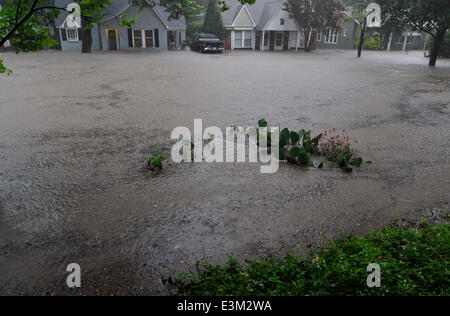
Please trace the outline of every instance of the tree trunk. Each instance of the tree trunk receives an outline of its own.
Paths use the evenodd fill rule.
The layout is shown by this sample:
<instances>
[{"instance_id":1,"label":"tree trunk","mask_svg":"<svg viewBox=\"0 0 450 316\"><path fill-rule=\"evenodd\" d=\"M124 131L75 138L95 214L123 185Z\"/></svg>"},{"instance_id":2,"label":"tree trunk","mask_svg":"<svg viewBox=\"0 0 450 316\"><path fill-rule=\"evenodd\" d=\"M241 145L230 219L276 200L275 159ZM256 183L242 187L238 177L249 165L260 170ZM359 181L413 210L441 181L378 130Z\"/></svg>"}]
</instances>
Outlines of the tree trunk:
<instances>
[{"instance_id":1,"label":"tree trunk","mask_svg":"<svg viewBox=\"0 0 450 316\"><path fill-rule=\"evenodd\" d=\"M363 25L360 33L358 49L358 53L357 57L360 58L361 56L364 43L365 38L365 34L367 23L367 17L365 17L363 21Z\"/></svg>"},{"instance_id":2,"label":"tree trunk","mask_svg":"<svg viewBox=\"0 0 450 316\"><path fill-rule=\"evenodd\" d=\"M82 43L82 53L91 53L92 41L92 30L89 28L87 28L89 21L84 17L83 16L82 21L81 37Z\"/></svg>"},{"instance_id":3,"label":"tree trunk","mask_svg":"<svg viewBox=\"0 0 450 316\"><path fill-rule=\"evenodd\" d=\"M438 31L435 38L434 37L434 42L432 50L430 57L429 66L434 67L436 64L437 59L440 48L443 41L446 33L446 29L442 29Z\"/></svg>"},{"instance_id":4,"label":"tree trunk","mask_svg":"<svg viewBox=\"0 0 450 316\"><path fill-rule=\"evenodd\" d=\"M309 52L311 51L310 46L310 44L308 40L309 36L309 31L305 29L304 32L304 36L305 48L305 52Z\"/></svg>"}]
</instances>

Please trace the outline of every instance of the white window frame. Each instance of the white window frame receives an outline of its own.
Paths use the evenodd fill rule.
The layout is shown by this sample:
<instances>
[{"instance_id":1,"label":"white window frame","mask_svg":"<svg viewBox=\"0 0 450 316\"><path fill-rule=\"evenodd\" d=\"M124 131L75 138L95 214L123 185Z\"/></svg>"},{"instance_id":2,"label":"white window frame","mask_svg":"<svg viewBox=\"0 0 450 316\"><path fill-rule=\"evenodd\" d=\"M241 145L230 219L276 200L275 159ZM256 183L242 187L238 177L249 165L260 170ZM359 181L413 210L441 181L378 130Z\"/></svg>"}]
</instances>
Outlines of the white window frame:
<instances>
[{"instance_id":1,"label":"white window frame","mask_svg":"<svg viewBox=\"0 0 450 316\"><path fill-rule=\"evenodd\" d=\"M135 45L135 31L141 31L142 47L137 47L138 48L154 48L155 46L155 34L154 29L132 29L132 36L133 48L136 48ZM147 47L147 40L145 34L146 31L151 31L152 33L152 42L153 42L151 47Z\"/></svg>"},{"instance_id":2,"label":"white window frame","mask_svg":"<svg viewBox=\"0 0 450 316\"><path fill-rule=\"evenodd\" d=\"M233 42L234 48L240 49L241 48L245 49L252 48L253 46L253 31L251 30L235 30L234 43ZM240 39L241 43L240 47L236 46L236 35L238 32L242 34L242 38ZM246 46L245 43L246 37L247 32L250 33L250 46Z\"/></svg>"},{"instance_id":3,"label":"white window frame","mask_svg":"<svg viewBox=\"0 0 450 316\"><path fill-rule=\"evenodd\" d=\"M348 37L348 29L344 29L343 35L344 37Z\"/></svg>"},{"instance_id":4,"label":"white window frame","mask_svg":"<svg viewBox=\"0 0 450 316\"><path fill-rule=\"evenodd\" d=\"M68 42L77 42L79 41L79 37L78 30L77 28L66 28L65 30L66 34L66 38ZM70 37L69 35L69 31L74 31L75 35L75 37Z\"/></svg>"},{"instance_id":5,"label":"white window frame","mask_svg":"<svg viewBox=\"0 0 450 316\"><path fill-rule=\"evenodd\" d=\"M317 32L317 41L320 42L322 41L322 32Z\"/></svg>"},{"instance_id":6,"label":"white window frame","mask_svg":"<svg viewBox=\"0 0 450 316\"><path fill-rule=\"evenodd\" d=\"M327 35L325 35L324 42L324 43L328 44L332 44L337 45L338 43L338 39L339 35L338 31L330 28Z\"/></svg>"}]
</instances>

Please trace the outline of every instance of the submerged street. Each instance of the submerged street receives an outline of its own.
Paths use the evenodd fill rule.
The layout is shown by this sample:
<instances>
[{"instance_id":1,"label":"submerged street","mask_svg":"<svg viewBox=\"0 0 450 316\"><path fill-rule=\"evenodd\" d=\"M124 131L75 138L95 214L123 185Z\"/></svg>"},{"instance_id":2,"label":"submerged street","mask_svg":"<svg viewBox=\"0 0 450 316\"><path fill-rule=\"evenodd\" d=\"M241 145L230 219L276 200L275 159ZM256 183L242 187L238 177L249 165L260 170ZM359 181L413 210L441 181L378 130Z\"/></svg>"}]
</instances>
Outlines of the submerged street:
<instances>
[{"instance_id":1,"label":"submerged street","mask_svg":"<svg viewBox=\"0 0 450 316\"><path fill-rule=\"evenodd\" d=\"M324 239L351 233L362 235L389 224L393 216L414 220L424 217L435 220L450 209L450 115L450 60L439 60L436 68L430 68L422 52L363 52L363 58L357 60L355 51L320 50L312 53L235 51L221 55L203 55L195 52L115 53L44 52L25 54L1 53L6 65L14 71L13 76L0 78L0 294L166 294L167 288L162 279L183 271L195 271L195 262L204 258L221 264L230 252L242 260L281 251L283 243L287 249L296 248L306 252L324 244ZM173 164L170 159L171 133L175 127L184 126L192 129L195 118L203 119L203 127L255 126L260 118L265 118L271 126L286 126L293 130L312 130L314 135L331 128L345 129L350 136L359 140L358 149L367 162L349 174L336 168L304 169L282 163L276 174L260 174L260 164L246 163L222 164L190 163ZM81 290L69 290L65 285L67 264L80 263L83 273ZM169 157L162 172L152 173L145 169L145 161L153 152Z\"/></svg>"}]
</instances>

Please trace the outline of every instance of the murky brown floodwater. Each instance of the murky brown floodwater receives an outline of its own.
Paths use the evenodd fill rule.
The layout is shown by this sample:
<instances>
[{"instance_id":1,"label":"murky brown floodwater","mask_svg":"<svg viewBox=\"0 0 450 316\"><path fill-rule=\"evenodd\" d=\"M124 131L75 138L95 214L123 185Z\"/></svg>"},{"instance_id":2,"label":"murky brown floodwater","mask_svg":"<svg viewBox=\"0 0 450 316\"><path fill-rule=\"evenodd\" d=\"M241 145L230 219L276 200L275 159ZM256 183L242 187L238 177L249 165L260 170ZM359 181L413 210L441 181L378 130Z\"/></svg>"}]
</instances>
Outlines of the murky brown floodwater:
<instances>
[{"instance_id":1,"label":"murky brown floodwater","mask_svg":"<svg viewBox=\"0 0 450 316\"><path fill-rule=\"evenodd\" d=\"M187 270L202 257L221 263L229 252L243 258L279 251L283 240L289 247L299 246L303 250L320 245L324 237L334 238L345 232L361 234L389 223L392 216L412 218L448 211L450 195L450 124L449 111L450 61L440 61L437 69L430 69L420 53L367 53L358 61L350 51L319 51L311 54L242 52L220 55L202 55L191 52L96 54L49 52L21 55L1 54L15 75L0 79L0 294L163 294L166 290L160 277ZM347 129L351 135L359 139L362 156L374 162L348 174L335 169L305 170L283 164L275 175L261 175L257 164L184 164L168 166L159 176L143 171L143 160L153 152L170 153L170 132L176 125L192 128L194 118L202 118L204 126L251 126L264 116L271 124L312 130L316 133L329 128ZM83 270L83 289L75 291L65 289L66 265L72 262L78 262Z\"/></svg>"}]
</instances>

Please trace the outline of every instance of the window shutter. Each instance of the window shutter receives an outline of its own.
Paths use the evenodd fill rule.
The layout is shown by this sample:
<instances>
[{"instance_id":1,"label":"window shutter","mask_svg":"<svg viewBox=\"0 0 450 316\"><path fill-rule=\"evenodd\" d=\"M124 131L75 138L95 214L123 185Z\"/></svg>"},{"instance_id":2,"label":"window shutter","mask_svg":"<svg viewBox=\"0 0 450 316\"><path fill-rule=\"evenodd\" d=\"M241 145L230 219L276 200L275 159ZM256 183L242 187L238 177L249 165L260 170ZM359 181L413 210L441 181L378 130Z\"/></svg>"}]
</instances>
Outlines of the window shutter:
<instances>
[{"instance_id":1,"label":"window shutter","mask_svg":"<svg viewBox=\"0 0 450 316\"><path fill-rule=\"evenodd\" d=\"M133 39L132 28L128 28L128 43L130 48L133 47Z\"/></svg>"},{"instance_id":2,"label":"window shutter","mask_svg":"<svg viewBox=\"0 0 450 316\"><path fill-rule=\"evenodd\" d=\"M160 47L159 44L159 31L158 29L154 29L155 43L155 47Z\"/></svg>"},{"instance_id":3,"label":"window shutter","mask_svg":"<svg viewBox=\"0 0 450 316\"><path fill-rule=\"evenodd\" d=\"M67 38L66 29L62 28L61 27L60 31L61 29L62 41L67 41Z\"/></svg>"}]
</instances>

